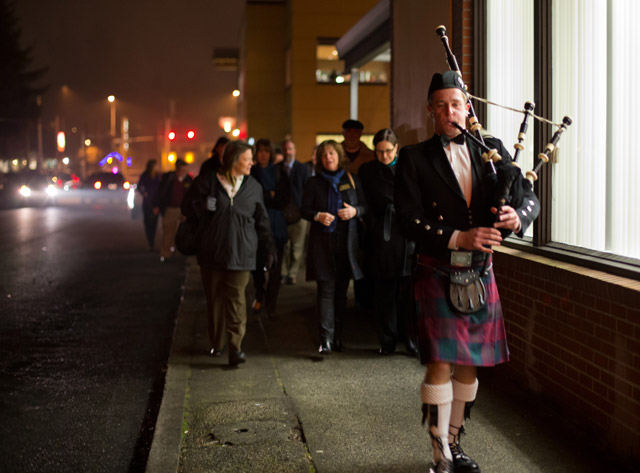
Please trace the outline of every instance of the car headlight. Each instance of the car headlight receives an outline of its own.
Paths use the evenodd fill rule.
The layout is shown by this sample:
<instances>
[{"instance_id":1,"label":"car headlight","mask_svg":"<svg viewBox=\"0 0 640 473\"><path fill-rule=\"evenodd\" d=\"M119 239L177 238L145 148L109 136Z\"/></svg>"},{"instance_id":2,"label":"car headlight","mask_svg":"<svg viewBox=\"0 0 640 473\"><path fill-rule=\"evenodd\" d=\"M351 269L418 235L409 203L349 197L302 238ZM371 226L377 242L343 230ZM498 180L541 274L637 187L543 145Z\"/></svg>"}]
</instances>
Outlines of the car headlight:
<instances>
[{"instance_id":1,"label":"car headlight","mask_svg":"<svg viewBox=\"0 0 640 473\"><path fill-rule=\"evenodd\" d=\"M101 181L96 181L94 184L94 188L97 190L99 190L102 186L102 185Z\"/></svg>"},{"instance_id":2,"label":"car headlight","mask_svg":"<svg viewBox=\"0 0 640 473\"><path fill-rule=\"evenodd\" d=\"M24 197L30 197L31 195L31 191L29 187L25 185L22 185L19 190L19 193Z\"/></svg>"},{"instance_id":3,"label":"car headlight","mask_svg":"<svg viewBox=\"0 0 640 473\"><path fill-rule=\"evenodd\" d=\"M49 197L53 197L57 194L57 190L55 186L53 184L49 184L46 189L46 193Z\"/></svg>"}]
</instances>

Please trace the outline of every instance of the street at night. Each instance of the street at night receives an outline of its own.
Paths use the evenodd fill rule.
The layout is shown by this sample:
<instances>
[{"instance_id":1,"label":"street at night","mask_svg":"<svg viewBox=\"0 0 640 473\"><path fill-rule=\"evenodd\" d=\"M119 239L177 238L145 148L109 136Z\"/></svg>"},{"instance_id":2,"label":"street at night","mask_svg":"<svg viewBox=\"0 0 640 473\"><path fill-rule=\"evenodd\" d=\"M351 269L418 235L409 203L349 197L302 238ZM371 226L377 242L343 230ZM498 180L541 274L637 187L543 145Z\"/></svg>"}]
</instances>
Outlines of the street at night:
<instances>
[{"instance_id":1,"label":"street at night","mask_svg":"<svg viewBox=\"0 0 640 473\"><path fill-rule=\"evenodd\" d=\"M22 208L0 211L0 401L2 416L0 451L0 472L82 471L103 472L135 472L144 470L164 380L164 373L184 276L184 258L180 256L161 265L158 254L147 250L141 220L133 220L126 204L104 203L40 208Z\"/></svg>"}]
</instances>

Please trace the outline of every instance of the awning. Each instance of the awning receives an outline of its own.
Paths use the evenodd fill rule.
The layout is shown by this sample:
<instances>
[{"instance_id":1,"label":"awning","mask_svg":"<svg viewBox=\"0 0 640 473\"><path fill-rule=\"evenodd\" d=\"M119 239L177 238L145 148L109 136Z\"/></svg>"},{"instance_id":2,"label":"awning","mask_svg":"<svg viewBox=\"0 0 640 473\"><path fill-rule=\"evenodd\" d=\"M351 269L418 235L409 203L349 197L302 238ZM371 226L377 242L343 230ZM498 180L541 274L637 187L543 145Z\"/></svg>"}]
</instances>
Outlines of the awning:
<instances>
[{"instance_id":1,"label":"awning","mask_svg":"<svg viewBox=\"0 0 640 473\"><path fill-rule=\"evenodd\" d=\"M391 28L391 20L390 15L391 11L390 0L382 0L364 16L348 31L336 42L336 48L340 59L344 61L345 65L345 72L349 73L352 68L362 66L390 48Z\"/></svg>"}]
</instances>

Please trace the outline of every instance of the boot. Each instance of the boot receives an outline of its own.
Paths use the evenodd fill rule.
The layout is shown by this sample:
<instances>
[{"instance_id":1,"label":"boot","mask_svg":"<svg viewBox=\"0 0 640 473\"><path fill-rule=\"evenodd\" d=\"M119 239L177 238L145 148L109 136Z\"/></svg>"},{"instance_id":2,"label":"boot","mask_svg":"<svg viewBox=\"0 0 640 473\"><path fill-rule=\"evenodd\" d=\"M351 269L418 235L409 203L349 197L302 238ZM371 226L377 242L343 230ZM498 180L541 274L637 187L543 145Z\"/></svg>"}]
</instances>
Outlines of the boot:
<instances>
[{"instance_id":1,"label":"boot","mask_svg":"<svg viewBox=\"0 0 640 473\"><path fill-rule=\"evenodd\" d=\"M470 412L476 397L478 386L477 378L472 384L459 383L455 378L452 381L453 398L448 440L449 446L453 459L454 469L456 473L480 473L480 469L478 465L474 460L464 453L460 444L460 437L465 434L464 425L465 420L470 419Z\"/></svg>"},{"instance_id":2,"label":"boot","mask_svg":"<svg viewBox=\"0 0 640 473\"><path fill-rule=\"evenodd\" d=\"M478 465L474 460L464 453L460 444L460 436L465 434L463 425L455 436L453 434L453 442L449 443L449 447L453 458L453 468L456 473L480 473L480 469ZM451 428L448 435L452 435Z\"/></svg>"}]
</instances>

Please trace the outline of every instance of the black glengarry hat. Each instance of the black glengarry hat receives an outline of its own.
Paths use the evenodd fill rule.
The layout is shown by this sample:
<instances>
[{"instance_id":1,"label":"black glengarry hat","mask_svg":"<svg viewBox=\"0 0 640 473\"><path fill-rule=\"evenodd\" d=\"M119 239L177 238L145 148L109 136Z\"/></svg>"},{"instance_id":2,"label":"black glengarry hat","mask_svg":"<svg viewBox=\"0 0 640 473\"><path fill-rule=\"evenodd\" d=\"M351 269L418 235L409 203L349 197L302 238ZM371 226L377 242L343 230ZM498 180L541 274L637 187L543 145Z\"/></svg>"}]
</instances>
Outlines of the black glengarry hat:
<instances>
[{"instance_id":1,"label":"black glengarry hat","mask_svg":"<svg viewBox=\"0 0 640 473\"><path fill-rule=\"evenodd\" d=\"M439 90L452 88L456 88L462 91L466 97L466 92L464 84L461 77L457 72L449 70L441 74L439 73L435 73L432 78L429 88L428 94L429 99L435 91Z\"/></svg>"}]
</instances>

